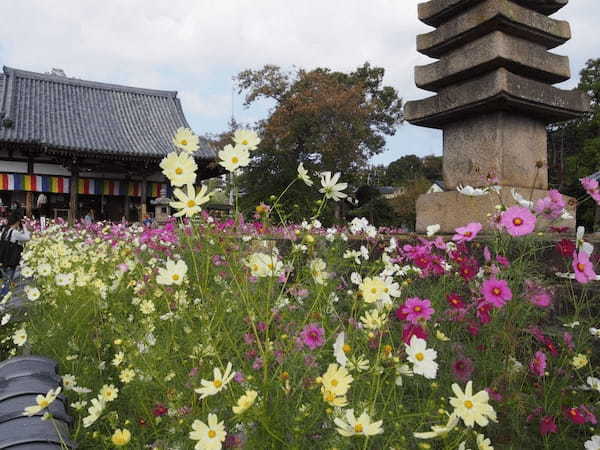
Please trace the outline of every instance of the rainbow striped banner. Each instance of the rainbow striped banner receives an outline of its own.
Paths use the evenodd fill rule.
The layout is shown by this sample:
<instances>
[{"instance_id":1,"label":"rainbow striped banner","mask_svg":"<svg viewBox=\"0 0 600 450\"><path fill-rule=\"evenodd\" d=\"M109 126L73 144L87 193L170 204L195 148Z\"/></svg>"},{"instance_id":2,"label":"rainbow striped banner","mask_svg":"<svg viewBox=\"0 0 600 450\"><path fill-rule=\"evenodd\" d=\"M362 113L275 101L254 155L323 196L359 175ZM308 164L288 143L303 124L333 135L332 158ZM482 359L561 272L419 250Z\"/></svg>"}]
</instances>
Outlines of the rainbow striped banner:
<instances>
[{"instance_id":1,"label":"rainbow striped banner","mask_svg":"<svg viewBox=\"0 0 600 450\"><path fill-rule=\"evenodd\" d=\"M66 177L0 173L0 190L8 190L56 193L69 194L70 179ZM103 180L87 178L79 178L77 188L78 194L87 195L103 195L141 197L142 183L138 181L133 181L129 182L114 180ZM162 189L166 189L166 193L167 197L171 196L173 192L172 187L167 183L158 183L152 182L147 184L147 196L151 198L160 197Z\"/></svg>"},{"instance_id":2,"label":"rainbow striped banner","mask_svg":"<svg viewBox=\"0 0 600 450\"><path fill-rule=\"evenodd\" d=\"M172 188L169 184L165 183L149 183L148 192L148 196L151 197L160 197L162 189L166 189L166 196L168 197L172 195L173 188L172 190Z\"/></svg>"},{"instance_id":3,"label":"rainbow striped banner","mask_svg":"<svg viewBox=\"0 0 600 450\"><path fill-rule=\"evenodd\" d=\"M40 192L61 193L69 193L69 179L62 177L32 175L16 174L0 174L0 190L14 190Z\"/></svg>"}]
</instances>

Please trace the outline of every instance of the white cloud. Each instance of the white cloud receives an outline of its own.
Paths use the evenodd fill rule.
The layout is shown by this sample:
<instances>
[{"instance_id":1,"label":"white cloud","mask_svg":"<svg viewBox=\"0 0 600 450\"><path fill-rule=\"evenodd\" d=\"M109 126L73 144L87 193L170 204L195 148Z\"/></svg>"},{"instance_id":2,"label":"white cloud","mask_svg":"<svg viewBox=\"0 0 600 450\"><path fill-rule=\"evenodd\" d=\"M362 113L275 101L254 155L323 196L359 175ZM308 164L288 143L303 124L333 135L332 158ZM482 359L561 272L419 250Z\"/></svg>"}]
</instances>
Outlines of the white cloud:
<instances>
[{"instance_id":1,"label":"white cloud","mask_svg":"<svg viewBox=\"0 0 600 450\"><path fill-rule=\"evenodd\" d=\"M367 61L386 68L386 82L396 87L406 100L431 95L414 87L413 67L430 61L415 51L415 36L430 29L417 20L417 0L106 0L1 0L0 63L37 71L46 71L53 67L62 67L68 76L180 91L185 110L195 128L218 127L224 128L230 116L231 76L248 67L258 68L267 63L310 68L320 65L347 71ZM574 40L554 51L571 56L574 78L587 58L599 56L596 29L600 19L598 0L574 0L555 16L571 21ZM426 135L424 143L429 154L435 140L441 146L440 134L428 130L408 131L401 130L398 136L413 140ZM394 159L404 152L398 137L392 140L394 154L389 158ZM243 118L254 117L256 113L243 112ZM410 142L408 147L419 147L418 143Z\"/></svg>"}]
</instances>

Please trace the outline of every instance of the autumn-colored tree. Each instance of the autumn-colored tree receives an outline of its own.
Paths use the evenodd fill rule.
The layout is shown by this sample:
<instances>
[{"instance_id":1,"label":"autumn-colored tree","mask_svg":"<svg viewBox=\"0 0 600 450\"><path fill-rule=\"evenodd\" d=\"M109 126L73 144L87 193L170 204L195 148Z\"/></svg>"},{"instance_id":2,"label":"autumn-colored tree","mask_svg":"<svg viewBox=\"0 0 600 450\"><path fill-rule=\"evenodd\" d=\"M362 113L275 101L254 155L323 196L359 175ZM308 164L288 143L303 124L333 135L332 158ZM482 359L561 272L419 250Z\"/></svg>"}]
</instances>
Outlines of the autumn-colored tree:
<instances>
[{"instance_id":1,"label":"autumn-colored tree","mask_svg":"<svg viewBox=\"0 0 600 450\"><path fill-rule=\"evenodd\" d=\"M296 168L301 161L312 173L326 171L342 172L343 180L351 182L360 168L364 167L372 156L384 150L386 136L393 135L402 120L402 101L395 89L388 86L382 86L384 69L371 66L367 63L350 73L336 72L323 68L308 71L300 69L292 73L283 71L277 66L268 65L259 70L245 70L236 77L240 92L245 94L245 102L248 106L261 99L272 100L274 104L269 116L258 124L258 130L262 140L241 180L242 188L245 193L244 203L249 207L273 195L278 195L296 175ZM310 189L298 182L283 201L289 211L294 211L300 217L309 213L318 197L314 188Z\"/></svg>"}]
</instances>

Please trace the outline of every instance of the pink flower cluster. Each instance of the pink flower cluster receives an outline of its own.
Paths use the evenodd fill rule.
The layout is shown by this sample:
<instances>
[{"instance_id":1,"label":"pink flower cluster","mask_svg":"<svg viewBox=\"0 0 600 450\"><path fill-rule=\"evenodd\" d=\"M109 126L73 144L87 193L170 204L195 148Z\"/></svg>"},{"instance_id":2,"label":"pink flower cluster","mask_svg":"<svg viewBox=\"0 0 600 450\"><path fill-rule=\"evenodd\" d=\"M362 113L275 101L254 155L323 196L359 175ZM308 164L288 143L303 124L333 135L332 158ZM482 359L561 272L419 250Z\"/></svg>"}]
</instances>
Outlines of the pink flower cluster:
<instances>
[{"instance_id":1,"label":"pink flower cluster","mask_svg":"<svg viewBox=\"0 0 600 450\"><path fill-rule=\"evenodd\" d=\"M581 178L580 181L582 186L586 191L589 196L600 206L600 185L598 181L594 179L590 178Z\"/></svg>"},{"instance_id":2,"label":"pink flower cluster","mask_svg":"<svg viewBox=\"0 0 600 450\"><path fill-rule=\"evenodd\" d=\"M555 189L550 190L547 196L543 198L538 200L535 204L535 212L539 215L541 215L551 220L558 219L563 214L566 204L561 194Z\"/></svg>"}]
</instances>

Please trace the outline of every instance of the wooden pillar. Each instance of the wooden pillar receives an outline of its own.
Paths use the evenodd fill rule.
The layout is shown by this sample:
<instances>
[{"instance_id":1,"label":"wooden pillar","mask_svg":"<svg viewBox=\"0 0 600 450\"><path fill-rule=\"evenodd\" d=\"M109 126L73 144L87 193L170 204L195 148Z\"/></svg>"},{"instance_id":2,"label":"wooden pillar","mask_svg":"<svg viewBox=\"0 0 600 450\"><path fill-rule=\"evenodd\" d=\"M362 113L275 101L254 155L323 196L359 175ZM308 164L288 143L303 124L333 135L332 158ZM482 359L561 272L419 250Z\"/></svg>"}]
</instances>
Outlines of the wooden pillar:
<instances>
[{"instance_id":1,"label":"wooden pillar","mask_svg":"<svg viewBox=\"0 0 600 450\"><path fill-rule=\"evenodd\" d=\"M70 175L70 192L69 209L68 220L71 225L77 220L78 214L78 193L79 169L76 163L75 163L70 166L71 177Z\"/></svg>"},{"instance_id":2,"label":"wooden pillar","mask_svg":"<svg viewBox=\"0 0 600 450\"><path fill-rule=\"evenodd\" d=\"M128 194L130 181L129 176L126 180L125 194L124 205L124 216L127 221L131 220L130 219L129 209L130 207L130 198Z\"/></svg>"},{"instance_id":3,"label":"wooden pillar","mask_svg":"<svg viewBox=\"0 0 600 450\"><path fill-rule=\"evenodd\" d=\"M147 215L147 184L146 175L144 172L143 177L141 182L140 199L140 204L141 204L139 221L143 223L143 221Z\"/></svg>"},{"instance_id":4,"label":"wooden pillar","mask_svg":"<svg viewBox=\"0 0 600 450\"><path fill-rule=\"evenodd\" d=\"M32 191L27 191L26 194L25 209L25 213L27 217L32 217L33 209L33 197L34 195ZM33 159L29 156L27 163L27 174L29 175L33 175L33 167L34 167L33 163Z\"/></svg>"}]
</instances>

